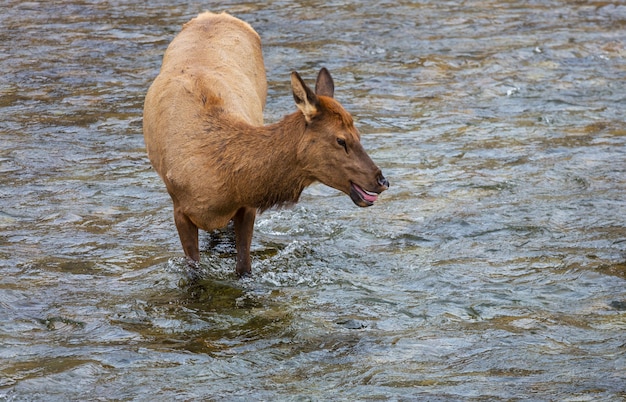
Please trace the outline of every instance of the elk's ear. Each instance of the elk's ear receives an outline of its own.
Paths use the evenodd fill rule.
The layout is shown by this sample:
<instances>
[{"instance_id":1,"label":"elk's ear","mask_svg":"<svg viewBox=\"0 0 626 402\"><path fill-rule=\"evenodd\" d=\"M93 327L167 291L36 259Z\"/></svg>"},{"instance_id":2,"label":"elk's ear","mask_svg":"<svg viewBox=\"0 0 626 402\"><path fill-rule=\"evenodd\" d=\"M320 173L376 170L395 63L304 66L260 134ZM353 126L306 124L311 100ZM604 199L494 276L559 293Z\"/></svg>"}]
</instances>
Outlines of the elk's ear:
<instances>
[{"instance_id":1,"label":"elk's ear","mask_svg":"<svg viewBox=\"0 0 626 402\"><path fill-rule=\"evenodd\" d=\"M332 97L334 96L334 83L332 78L329 72L326 68L322 68L319 73L316 81L315 92L318 95Z\"/></svg>"},{"instance_id":2,"label":"elk's ear","mask_svg":"<svg viewBox=\"0 0 626 402\"><path fill-rule=\"evenodd\" d=\"M304 115L306 121L310 123L317 113L319 104L319 101L316 95L304 82L297 72L293 71L291 74L291 83L293 96L297 107Z\"/></svg>"}]
</instances>

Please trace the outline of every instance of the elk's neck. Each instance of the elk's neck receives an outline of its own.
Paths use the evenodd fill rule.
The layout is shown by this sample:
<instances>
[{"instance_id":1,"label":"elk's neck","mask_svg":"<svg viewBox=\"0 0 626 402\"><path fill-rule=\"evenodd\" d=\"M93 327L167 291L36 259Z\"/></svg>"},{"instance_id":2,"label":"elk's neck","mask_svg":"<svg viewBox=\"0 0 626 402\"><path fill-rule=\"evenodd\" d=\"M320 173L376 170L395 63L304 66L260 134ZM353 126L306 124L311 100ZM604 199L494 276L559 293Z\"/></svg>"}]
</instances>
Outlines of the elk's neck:
<instances>
[{"instance_id":1,"label":"elk's neck","mask_svg":"<svg viewBox=\"0 0 626 402\"><path fill-rule=\"evenodd\" d=\"M240 149L241 155L235 169L240 182L236 184L248 205L264 210L274 206L280 206L297 202L303 190L314 181L303 169L298 159L298 146L305 130L305 122L301 113L297 112L285 117L280 121L269 126L250 128L250 133L242 133Z\"/></svg>"}]
</instances>

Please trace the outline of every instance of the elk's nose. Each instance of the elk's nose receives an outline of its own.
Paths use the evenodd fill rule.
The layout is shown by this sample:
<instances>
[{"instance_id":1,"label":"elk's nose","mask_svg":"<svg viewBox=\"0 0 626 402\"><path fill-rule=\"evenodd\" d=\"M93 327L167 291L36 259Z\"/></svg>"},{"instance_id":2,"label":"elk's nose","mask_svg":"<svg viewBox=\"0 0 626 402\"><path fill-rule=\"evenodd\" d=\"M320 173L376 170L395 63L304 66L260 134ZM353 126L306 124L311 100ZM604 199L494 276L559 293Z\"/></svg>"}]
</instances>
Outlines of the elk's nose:
<instances>
[{"instance_id":1,"label":"elk's nose","mask_svg":"<svg viewBox=\"0 0 626 402\"><path fill-rule=\"evenodd\" d=\"M377 181L380 186L388 188L390 185L389 181L381 174L379 174Z\"/></svg>"}]
</instances>

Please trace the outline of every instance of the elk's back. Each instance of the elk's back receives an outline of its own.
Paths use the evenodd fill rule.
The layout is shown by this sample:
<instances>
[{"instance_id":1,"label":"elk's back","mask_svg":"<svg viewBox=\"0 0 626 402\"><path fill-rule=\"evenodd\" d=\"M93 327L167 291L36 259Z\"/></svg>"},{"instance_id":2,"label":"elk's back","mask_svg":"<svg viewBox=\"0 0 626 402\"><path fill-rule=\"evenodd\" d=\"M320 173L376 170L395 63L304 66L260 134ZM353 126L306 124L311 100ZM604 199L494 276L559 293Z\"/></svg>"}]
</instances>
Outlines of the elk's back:
<instances>
[{"instance_id":1,"label":"elk's back","mask_svg":"<svg viewBox=\"0 0 626 402\"><path fill-rule=\"evenodd\" d=\"M225 121L240 121L255 126L261 126L267 91L266 77L259 36L250 25L225 13L215 14L206 12L188 22L167 48L160 72L146 95L143 121L145 142L150 160L172 194L171 172L180 175L181 179L200 172L193 172L193 160L202 142L203 128L207 123L219 126Z\"/></svg>"}]
</instances>

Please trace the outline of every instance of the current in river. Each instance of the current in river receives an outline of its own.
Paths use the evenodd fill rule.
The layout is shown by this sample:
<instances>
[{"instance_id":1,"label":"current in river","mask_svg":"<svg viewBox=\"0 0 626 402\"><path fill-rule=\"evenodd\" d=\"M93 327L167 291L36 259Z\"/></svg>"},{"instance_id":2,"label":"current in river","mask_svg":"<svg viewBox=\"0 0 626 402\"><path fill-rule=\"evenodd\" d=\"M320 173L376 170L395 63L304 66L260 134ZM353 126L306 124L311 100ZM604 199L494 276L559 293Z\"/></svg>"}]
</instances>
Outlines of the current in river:
<instances>
[{"instance_id":1,"label":"current in river","mask_svg":"<svg viewBox=\"0 0 626 402\"><path fill-rule=\"evenodd\" d=\"M0 400L53 401L77 400L354 401L472 401L525 400L613 401L626 399L626 7L619 1L235 1L7 1L0 3L0 391ZM319 68L327 66L336 81L335 97L353 114L364 146L392 184L372 208L358 209L345 194L317 184L307 189L295 207L265 212L257 218L253 243L253 276L239 281L235 275L234 237L228 230L202 235L201 281L191 283L174 225L170 198L146 156L142 133L143 98L158 72L165 48L186 22L204 10L226 11L250 23L262 37L269 92L265 116L267 124L295 111L288 74L296 69L311 86Z\"/></svg>"}]
</instances>

